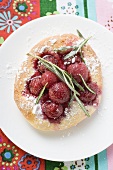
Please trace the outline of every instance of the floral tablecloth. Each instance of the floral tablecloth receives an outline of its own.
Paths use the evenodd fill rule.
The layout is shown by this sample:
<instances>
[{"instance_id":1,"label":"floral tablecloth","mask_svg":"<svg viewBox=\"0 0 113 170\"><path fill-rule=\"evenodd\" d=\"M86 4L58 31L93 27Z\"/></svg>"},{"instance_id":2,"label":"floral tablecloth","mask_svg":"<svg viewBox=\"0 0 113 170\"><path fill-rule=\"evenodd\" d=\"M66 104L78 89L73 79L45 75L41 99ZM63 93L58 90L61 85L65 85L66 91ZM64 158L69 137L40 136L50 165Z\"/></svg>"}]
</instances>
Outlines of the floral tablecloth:
<instances>
[{"instance_id":1,"label":"floral tablecloth","mask_svg":"<svg viewBox=\"0 0 113 170\"><path fill-rule=\"evenodd\" d=\"M39 17L49 15L65 14L76 15L84 17L89 18L101 24L111 31L113 31L113 0L0 0L0 45L4 44L3 43L11 33L27 22ZM110 147L98 154L89 158L84 159L76 161L68 162L57 162L44 160L31 155L23 151L14 144L4 135L1 129L0 132L0 170L87 170L85 169L92 170L113 170L113 144Z\"/></svg>"}]
</instances>

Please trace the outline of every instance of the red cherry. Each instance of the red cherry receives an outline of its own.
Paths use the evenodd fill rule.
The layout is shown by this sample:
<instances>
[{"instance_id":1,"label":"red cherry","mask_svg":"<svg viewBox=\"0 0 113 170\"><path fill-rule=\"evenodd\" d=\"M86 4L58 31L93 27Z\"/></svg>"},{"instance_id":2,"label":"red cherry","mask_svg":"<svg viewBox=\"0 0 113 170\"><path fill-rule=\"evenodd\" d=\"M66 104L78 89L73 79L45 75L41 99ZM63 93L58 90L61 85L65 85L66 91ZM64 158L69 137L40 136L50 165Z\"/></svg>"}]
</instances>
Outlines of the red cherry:
<instances>
[{"instance_id":1,"label":"red cherry","mask_svg":"<svg viewBox=\"0 0 113 170\"><path fill-rule=\"evenodd\" d=\"M39 93L42 88L42 85L39 77L36 77L32 79L31 80L29 84L29 87L30 93L36 96L38 96Z\"/></svg>"},{"instance_id":2,"label":"red cherry","mask_svg":"<svg viewBox=\"0 0 113 170\"><path fill-rule=\"evenodd\" d=\"M39 64L38 66L38 70L42 73L46 71L47 69L43 64Z\"/></svg>"},{"instance_id":3,"label":"red cherry","mask_svg":"<svg viewBox=\"0 0 113 170\"><path fill-rule=\"evenodd\" d=\"M90 102L94 100L95 100L96 96L97 96L98 88L97 84L95 83L88 83L88 87L94 91L96 93L94 94L90 92L90 91L86 89L84 92L80 91L80 99L85 103Z\"/></svg>"},{"instance_id":4,"label":"red cherry","mask_svg":"<svg viewBox=\"0 0 113 170\"><path fill-rule=\"evenodd\" d=\"M50 118L55 119L59 117L63 112L63 108L62 105L53 103L54 102L48 101L46 102L42 105L42 110L44 114L45 114Z\"/></svg>"},{"instance_id":5,"label":"red cherry","mask_svg":"<svg viewBox=\"0 0 113 170\"><path fill-rule=\"evenodd\" d=\"M43 86L47 83L48 83L47 86L47 88L50 88L54 83L58 82L58 77L53 73L49 71L46 71L46 72L42 74L41 81L41 82Z\"/></svg>"},{"instance_id":6,"label":"red cherry","mask_svg":"<svg viewBox=\"0 0 113 170\"><path fill-rule=\"evenodd\" d=\"M59 103L61 104L69 101L70 97L70 91L66 84L62 82L61 82L54 84L49 90L49 95L50 99L54 102Z\"/></svg>"},{"instance_id":7,"label":"red cherry","mask_svg":"<svg viewBox=\"0 0 113 170\"><path fill-rule=\"evenodd\" d=\"M68 74L69 72L75 79L78 83L81 83L82 81L80 76L79 75L80 73L86 82L87 82L88 78L89 71L88 70L87 66L83 63L74 63L76 64L72 64L67 67Z\"/></svg>"}]
</instances>

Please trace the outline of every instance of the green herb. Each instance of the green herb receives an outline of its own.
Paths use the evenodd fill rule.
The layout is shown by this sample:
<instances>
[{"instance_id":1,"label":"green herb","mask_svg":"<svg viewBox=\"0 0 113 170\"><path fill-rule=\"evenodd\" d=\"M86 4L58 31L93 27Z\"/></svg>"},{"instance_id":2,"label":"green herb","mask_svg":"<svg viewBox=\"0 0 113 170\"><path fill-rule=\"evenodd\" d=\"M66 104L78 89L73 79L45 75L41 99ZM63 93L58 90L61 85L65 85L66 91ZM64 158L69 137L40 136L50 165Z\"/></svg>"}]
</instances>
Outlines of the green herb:
<instances>
[{"instance_id":1,"label":"green herb","mask_svg":"<svg viewBox=\"0 0 113 170\"><path fill-rule=\"evenodd\" d=\"M69 75L64 71L63 75L65 82L70 89L76 94L79 95L79 93L75 90L74 85L72 81L71 77L69 77Z\"/></svg>"},{"instance_id":2,"label":"green herb","mask_svg":"<svg viewBox=\"0 0 113 170\"><path fill-rule=\"evenodd\" d=\"M91 37L88 38L84 40L82 40L84 41L80 43L78 47L76 46L73 51L72 51L65 56L64 59L65 60L72 57L79 52L82 47L86 44Z\"/></svg>"},{"instance_id":3,"label":"green herb","mask_svg":"<svg viewBox=\"0 0 113 170\"><path fill-rule=\"evenodd\" d=\"M81 48L80 51L80 56L83 62L85 63L84 57L83 56Z\"/></svg>"},{"instance_id":4,"label":"green herb","mask_svg":"<svg viewBox=\"0 0 113 170\"><path fill-rule=\"evenodd\" d=\"M88 112L81 101L76 95L75 93L74 95L76 100L81 108L88 117L90 117L89 113Z\"/></svg>"},{"instance_id":5,"label":"green herb","mask_svg":"<svg viewBox=\"0 0 113 170\"><path fill-rule=\"evenodd\" d=\"M63 72L56 67L52 66L53 70L54 73L64 82L65 82L63 76Z\"/></svg>"},{"instance_id":6,"label":"green herb","mask_svg":"<svg viewBox=\"0 0 113 170\"><path fill-rule=\"evenodd\" d=\"M81 77L82 81L87 89L89 91L94 94L96 93L93 91L93 90L89 88L81 74L78 75Z\"/></svg>"},{"instance_id":7,"label":"green herb","mask_svg":"<svg viewBox=\"0 0 113 170\"><path fill-rule=\"evenodd\" d=\"M74 84L75 85L82 91L84 91L84 89L72 76L72 80Z\"/></svg>"},{"instance_id":8,"label":"green herb","mask_svg":"<svg viewBox=\"0 0 113 170\"><path fill-rule=\"evenodd\" d=\"M73 79L72 76L71 76L64 70L63 70L56 65L38 56L33 56L33 55L28 53L27 55L30 56L38 58L41 63L47 68L58 76L63 82L67 84L67 85L74 94L74 96L79 105L86 115L89 116L89 114L83 104L77 96L78 95L80 94L75 90L73 82L74 77ZM43 88L38 98L40 98L40 95L41 97L43 93L45 89L46 88ZM77 83L79 86L78 86L79 88L82 87L81 85ZM82 88L81 88L82 90L84 89ZM76 80L75 83L76 85ZM39 99L38 100L39 102Z\"/></svg>"},{"instance_id":9,"label":"green herb","mask_svg":"<svg viewBox=\"0 0 113 170\"><path fill-rule=\"evenodd\" d=\"M85 39L81 32L78 30L77 31L77 32L80 38L81 38Z\"/></svg>"},{"instance_id":10,"label":"green herb","mask_svg":"<svg viewBox=\"0 0 113 170\"><path fill-rule=\"evenodd\" d=\"M68 102L69 107L72 101L73 101L75 97L73 93L72 92L69 103Z\"/></svg>"},{"instance_id":11,"label":"green herb","mask_svg":"<svg viewBox=\"0 0 113 170\"><path fill-rule=\"evenodd\" d=\"M45 90L48 83L46 83L44 87L42 89L39 95L36 100L36 104L40 103L39 102L39 101L43 95Z\"/></svg>"},{"instance_id":12,"label":"green herb","mask_svg":"<svg viewBox=\"0 0 113 170\"><path fill-rule=\"evenodd\" d=\"M77 32L80 38L84 39L85 40L84 36L82 34L78 29ZM80 55L83 62L85 63L84 57L83 57L82 53L82 49L80 49Z\"/></svg>"}]
</instances>

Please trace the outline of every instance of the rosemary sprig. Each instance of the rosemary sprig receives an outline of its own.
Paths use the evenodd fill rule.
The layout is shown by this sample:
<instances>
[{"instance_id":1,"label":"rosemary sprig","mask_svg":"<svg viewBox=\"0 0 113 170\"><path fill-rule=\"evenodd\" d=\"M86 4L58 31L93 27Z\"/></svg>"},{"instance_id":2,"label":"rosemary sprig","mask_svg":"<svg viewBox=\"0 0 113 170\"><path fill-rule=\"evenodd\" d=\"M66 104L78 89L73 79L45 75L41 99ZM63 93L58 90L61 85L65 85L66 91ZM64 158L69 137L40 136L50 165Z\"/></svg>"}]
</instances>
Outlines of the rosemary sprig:
<instances>
[{"instance_id":1,"label":"rosemary sprig","mask_svg":"<svg viewBox=\"0 0 113 170\"><path fill-rule=\"evenodd\" d=\"M76 94L79 95L79 93L75 90L74 86L69 77L67 77L67 75L64 71L63 75L64 81L70 89L72 91Z\"/></svg>"},{"instance_id":2,"label":"rosemary sprig","mask_svg":"<svg viewBox=\"0 0 113 170\"><path fill-rule=\"evenodd\" d=\"M83 83L87 89L89 91L94 94L96 93L90 88L89 88L81 74L78 75L81 77Z\"/></svg>"},{"instance_id":3,"label":"rosemary sprig","mask_svg":"<svg viewBox=\"0 0 113 170\"><path fill-rule=\"evenodd\" d=\"M83 56L81 48L80 51L80 56L83 62L85 63L84 57Z\"/></svg>"},{"instance_id":4,"label":"rosemary sprig","mask_svg":"<svg viewBox=\"0 0 113 170\"><path fill-rule=\"evenodd\" d=\"M77 30L78 36L81 38L85 40L84 36L82 34L79 30ZM80 55L83 62L85 63L85 61L82 54L82 49L80 49Z\"/></svg>"},{"instance_id":5,"label":"rosemary sprig","mask_svg":"<svg viewBox=\"0 0 113 170\"><path fill-rule=\"evenodd\" d=\"M75 93L74 95L76 100L81 108L88 117L90 117L89 113L88 112L81 101L76 95Z\"/></svg>"},{"instance_id":6,"label":"rosemary sprig","mask_svg":"<svg viewBox=\"0 0 113 170\"><path fill-rule=\"evenodd\" d=\"M86 38L88 39L82 40L84 41L80 43L78 47L76 46L73 51L72 51L65 56L64 59L65 60L72 57L79 52L79 51L88 41L91 37Z\"/></svg>"},{"instance_id":7,"label":"rosemary sprig","mask_svg":"<svg viewBox=\"0 0 113 170\"><path fill-rule=\"evenodd\" d=\"M73 84L77 87L82 91L84 91L84 89L72 76L72 75L67 72L65 73L70 77L71 77Z\"/></svg>"},{"instance_id":8,"label":"rosemary sprig","mask_svg":"<svg viewBox=\"0 0 113 170\"><path fill-rule=\"evenodd\" d=\"M72 104L71 103L74 99L75 98L77 102L86 115L86 116L90 117L90 115L84 106L80 99L79 99L75 93L71 96L71 97L70 101L68 105Z\"/></svg>"},{"instance_id":9,"label":"rosemary sprig","mask_svg":"<svg viewBox=\"0 0 113 170\"><path fill-rule=\"evenodd\" d=\"M74 94L71 94L70 100L68 104L70 107L71 102L73 101L75 97Z\"/></svg>"},{"instance_id":10,"label":"rosemary sprig","mask_svg":"<svg viewBox=\"0 0 113 170\"><path fill-rule=\"evenodd\" d=\"M57 75L63 82L65 82L70 89L72 91L73 91L74 96L79 105L86 115L89 116L89 114L83 104L77 96L78 95L80 94L75 90L72 77L65 71L60 68L56 65L38 56L33 56L33 55L28 53L27 55L30 56L38 58L41 63L51 71ZM39 95L38 99L43 93L43 91L46 89L44 89L40 95ZM80 84L79 86L81 86Z\"/></svg>"},{"instance_id":11,"label":"rosemary sprig","mask_svg":"<svg viewBox=\"0 0 113 170\"><path fill-rule=\"evenodd\" d=\"M74 78L70 75L72 79L73 84L77 87L82 91L84 91L84 89Z\"/></svg>"},{"instance_id":12,"label":"rosemary sprig","mask_svg":"<svg viewBox=\"0 0 113 170\"><path fill-rule=\"evenodd\" d=\"M62 71L58 69L53 66L52 65L53 69L53 72L65 83L63 76L63 72Z\"/></svg>"},{"instance_id":13,"label":"rosemary sprig","mask_svg":"<svg viewBox=\"0 0 113 170\"><path fill-rule=\"evenodd\" d=\"M40 103L39 102L39 101L43 95L45 90L48 83L46 83L44 87L42 89L39 95L36 100L36 104Z\"/></svg>"},{"instance_id":14,"label":"rosemary sprig","mask_svg":"<svg viewBox=\"0 0 113 170\"><path fill-rule=\"evenodd\" d=\"M75 55L83 47L83 45L85 45L87 42L85 42L85 41L88 41L89 39L88 40L84 38L84 41L82 43L84 43L81 48L81 42L79 46L75 45L74 46L64 46L57 49L54 49L55 52L61 53L61 54L67 52L68 50L71 50L71 52L70 52L72 56ZM79 47L80 46L80 49L78 49ZM75 51L78 51L75 53ZM64 60L65 60L65 57L64 57ZM91 38L91 37L88 37ZM73 51L74 51L74 52ZM72 53L71 52L72 52ZM67 55L68 55L68 54Z\"/></svg>"},{"instance_id":15,"label":"rosemary sprig","mask_svg":"<svg viewBox=\"0 0 113 170\"><path fill-rule=\"evenodd\" d=\"M78 32L79 37L85 39L81 32L77 29L77 34Z\"/></svg>"}]
</instances>

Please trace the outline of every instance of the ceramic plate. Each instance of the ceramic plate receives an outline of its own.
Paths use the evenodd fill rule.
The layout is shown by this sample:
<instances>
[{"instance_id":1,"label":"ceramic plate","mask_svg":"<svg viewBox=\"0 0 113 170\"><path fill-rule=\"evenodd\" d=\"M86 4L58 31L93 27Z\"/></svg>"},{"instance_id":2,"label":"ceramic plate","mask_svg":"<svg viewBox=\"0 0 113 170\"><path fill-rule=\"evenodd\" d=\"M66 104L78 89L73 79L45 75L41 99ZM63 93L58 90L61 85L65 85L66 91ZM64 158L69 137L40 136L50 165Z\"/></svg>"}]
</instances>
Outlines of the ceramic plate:
<instances>
[{"instance_id":1,"label":"ceramic plate","mask_svg":"<svg viewBox=\"0 0 113 170\"><path fill-rule=\"evenodd\" d=\"M98 24L90 20L81 17L68 15L55 15L57 16L52 16L40 18L32 21L26 24L13 33L3 44L0 48L0 99L0 124L2 129L7 136L18 146L24 150L36 156L47 159L51 160L60 161L69 161L76 160L87 157L91 156L101 151L111 145L113 141L113 34ZM25 119L18 109L15 103L13 98L14 84L14 80L16 72L19 67L26 56L26 53L37 43L42 39L53 35L67 33L72 33L76 34L76 29L80 30L80 31L86 38L92 35L92 38L89 43L97 54L100 60L102 65L103 83L103 90L102 101L97 111L89 118L88 118L75 127L64 131L58 132L42 132L34 129Z\"/></svg>"}]
</instances>

